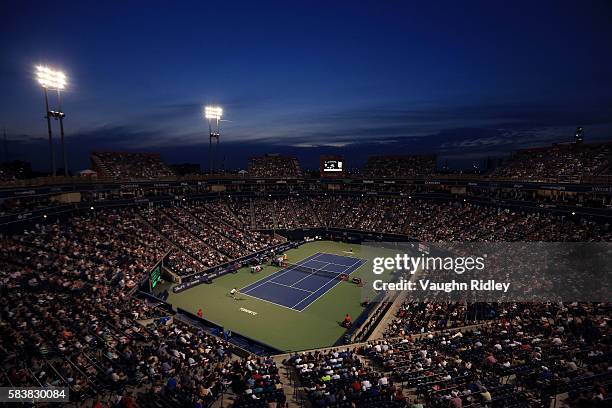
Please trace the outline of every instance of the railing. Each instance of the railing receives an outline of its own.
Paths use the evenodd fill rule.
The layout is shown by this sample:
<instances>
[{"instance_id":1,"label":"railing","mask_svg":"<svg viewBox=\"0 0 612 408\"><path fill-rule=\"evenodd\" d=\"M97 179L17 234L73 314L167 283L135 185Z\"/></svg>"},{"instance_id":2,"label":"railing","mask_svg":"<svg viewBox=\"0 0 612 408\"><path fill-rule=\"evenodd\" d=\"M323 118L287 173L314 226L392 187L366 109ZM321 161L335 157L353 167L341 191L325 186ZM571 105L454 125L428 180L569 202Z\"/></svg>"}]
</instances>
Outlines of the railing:
<instances>
[{"instance_id":1,"label":"railing","mask_svg":"<svg viewBox=\"0 0 612 408\"><path fill-rule=\"evenodd\" d=\"M318 178L308 177L273 177L265 178L251 177L247 174L232 174L214 174L183 176L176 176L144 179L134 178L93 177L71 176L48 176L29 179L6 181L0 181L0 188L18 188L60 185L119 183L151 183L226 180L261 180L265 181L284 180L319 180ZM341 179L331 179L330 182L341 183L345 180L360 181L366 180L395 181L470 181L517 182L544 183L585 184L592 184L611 183L612 175L560 175L556 177L493 177L488 175L470 174L436 174L407 177L370 177L360 174L347 176Z\"/></svg>"}]
</instances>

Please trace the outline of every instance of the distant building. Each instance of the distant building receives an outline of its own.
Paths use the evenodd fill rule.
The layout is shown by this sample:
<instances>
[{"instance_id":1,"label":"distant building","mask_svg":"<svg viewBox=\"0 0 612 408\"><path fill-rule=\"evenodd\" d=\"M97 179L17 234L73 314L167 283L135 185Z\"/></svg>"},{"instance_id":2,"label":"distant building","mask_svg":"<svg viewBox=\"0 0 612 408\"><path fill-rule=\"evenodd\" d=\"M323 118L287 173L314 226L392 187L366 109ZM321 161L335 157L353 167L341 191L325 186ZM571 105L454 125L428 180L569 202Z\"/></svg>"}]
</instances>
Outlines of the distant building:
<instances>
[{"instance_id":1,"label":"distant building","mask_svg":"<svg viewBox=\"0 0 612 408\"><path fill-rule=\"evenodd\" d=\"M94 178L96 178L98 174L97 172L90 169L86 169L78 172L79 177Z\"/></svg>"},{"instance_id":2,"label":"distant building","mask_svg":"<svg viewBox=\"0 0 612 408\"><path fill-rule=\"evenodd\" d=\"M575 134L574 141L577 144L582 144L584 141L584 131L583 127L577 127Z\"/></svg>"}]
</instances>

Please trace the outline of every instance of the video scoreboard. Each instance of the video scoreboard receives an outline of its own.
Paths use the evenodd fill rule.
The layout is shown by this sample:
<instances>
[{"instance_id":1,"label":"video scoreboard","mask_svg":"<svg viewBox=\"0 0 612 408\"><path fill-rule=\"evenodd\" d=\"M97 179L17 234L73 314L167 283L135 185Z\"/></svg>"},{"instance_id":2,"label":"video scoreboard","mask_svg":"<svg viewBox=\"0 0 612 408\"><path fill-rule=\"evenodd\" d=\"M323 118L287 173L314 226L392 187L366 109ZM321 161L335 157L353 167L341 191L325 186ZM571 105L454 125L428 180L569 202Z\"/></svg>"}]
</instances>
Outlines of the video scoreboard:
<instances>
[{"instance_id":1,"label":"video scoreboard","mask_svg":"<svg viewBox=\"0 0 612 408\"><path fill-rule=\"evenodd\" d=\"M151 270L150 275L150 280L149 278L150 285L150 289L152 289L156 286L161 282L161 273L162 263L160 262Z\"/></svg>"},{"instance_id":2,"label":"video scoreboard","mask_svg":"<svg viewBox=\"0 0 612 408\"><path fill-rule=\"evenodd\" d=\"M343 170L343 162L339 160L325 160L323 164L323 171L326 172L342 172Z\"/></svg>"},{"instance_id":3,"label":"video scoreboard","mask_svg":"<svg viewBox=\"0 0 612 408\"><path fill-rule=\"evenodd\" d=\"M320 177L332 178L345 177L345 164L343 158L340 156L321 156L320 161Z\"/></svg>"}]
</instances>

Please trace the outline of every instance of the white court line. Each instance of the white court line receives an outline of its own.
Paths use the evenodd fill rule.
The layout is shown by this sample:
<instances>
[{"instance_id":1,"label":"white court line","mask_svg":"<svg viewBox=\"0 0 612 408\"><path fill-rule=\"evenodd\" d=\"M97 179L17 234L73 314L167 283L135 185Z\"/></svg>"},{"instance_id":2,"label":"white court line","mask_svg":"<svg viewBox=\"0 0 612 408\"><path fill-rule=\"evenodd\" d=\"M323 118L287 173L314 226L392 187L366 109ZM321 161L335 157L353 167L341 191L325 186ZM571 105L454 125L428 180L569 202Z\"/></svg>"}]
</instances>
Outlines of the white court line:
<instances>
[{"instance_id":1,"label":"white court line","mask_svg":"<svg viewBox=\"0 0 612 408\"><path fill-rule=\"evenodd\" d=\"M294 309L288 306L279 304L262 298L255 296L250 295L245 293L242 293L245 295L257 300L265 302L288 309L294 311L301 312L301 311Z\"/></svg>"},{"instance_id":2,"label":"white court line","mask_svg":"<svg viewBox=\"0 0 612 408\"><path fill-rule=\"evenodd\" d=\"M312 293L312 294L301 300L296 304L291 308L294 308L317 292L322 289L331 282L333 281L331 280L330 280L320 287L313 292ZM345 271L338 274L340 274L344 273L348 270L359 263L360 262L364 261L360 259L352 265L346 267ZM326 293L330 290L334 288L340 281L338 280L334 285L325 292ZM353 270L351 273L354 272ZM322 293L321 296L323 295Z\"/></svg>"},{"instance_id":3,"label":"white court line","mask_svg":"<svg viewBox=\"0 0 612 408\"><path fill-rule=\"evenodd\" d=\"M342 281L338 280L332 287L328 289L322 294L319 297L323 296L335 288ZM361 262L361 265L358 266L355 270L350 273L352 273L359 269L362 266L366 264L366 260L361 259L358 261L353 265L351 265L351 267L355 265L356 264ZM301 313L305 310L318 300L318 297L317 299L306 306L304 309L300 310Z\"/></svg>"},{"instance_id":4,"label":"white court line","mask_svg":"<svg viewBox=\"0 0 612 408\"><path fill-rule=\"evenodd\" d=\"M284 284L279 283L274 281L268 281L271 283L281 286L294 289L296 290L305 291L303 292L314 293L311 291L299 288L295 288L295 287Z\"/></svg>"},{"instance_id":5,"label":"white court line","mask_svg":"<svg viewBox=\"0 0 612 408\"><path fill-rule=\"evenodd\" d=\"M302 260L297 263L300 264L304 263L304 261L316 260L316 258L321 257L319 256L326 254L324 253L316 253L314 256L314 258L310 259L307 258Z\"/></svg>"},{"instance_id":6,"label":"white court line","mask_svg":"<svg viewBox=\"0 0 612 408\"><path fill-rule=\"evenodd\" d=\"M346 258L350 259L363 260L363 259L356 256L352 256L340 255L329 253L319 253L322 255L328 255L332 257L339 258ZM336 264L339 265L347 267L343 264Z\"/></svg>"},{"instance_id":7,"label":"white court line","mask_svg":"<svg viewBox=\"0 0 612 408\"><path fill-rule=\"evenodd\" d=\"M251 291L261 286L267 282L271 281L285 274L294 269L294 265L280 270L257 281L240 289L239 293L244 293L246 294ZM310 258L319 256L322 253L317 253L299 262L313 260L308 258ZM247 288L252 285L259 282L263 282L262 283L251 288L243 292L243 289ZM283 272L280 275L279 272ZM275 276L275 274L279 274Z\"/></svg>"},{"instance_id":8,"label":"white court line","mask_svg":"<svg viewBox=\"0 0 612 408\"><path fill-rule=\"evenodd\" d=\"M362 259L357 256L340 255L328 253L322 253L324 254L333 255L331 256L337 257L353 259ZM343 253L347 253L349 252L345 252Z\"/></svg>"},{"instance_id":9,"label":"white court line","mask_svg":"<svg viewBox=\"0 0 612 408\"><path fill-rule=\"evenodd\" d=\"M348 265L335 263L334 262L330 262L315 260L310 260L307 262L313 261L321 263L325 263L328 265L333 265L340 266L346 268L351 266L353 265L346 266Z\"/></svg>"},{"instance_id":10,"label":"white court line","mask_svg":"<svg viewBox=\"0 0 612 408\"><path fill-rule=\"evenodd\" d=\"M311 273L309 273L303 278L293 283L290 287L292 287L298 283L316 274L316 271L319 271L324 270L322 269L330 264L325 264L324 266L320 268L315 270L315 272ZM312 269L314 269L313 267Z\"/></svg>"},{"instance_id":11,"label":"white court line","mask_svg":"<svg viewBox=\"0 0 612 408\"><path fill-rule=\"evenodd\" d=\"M313 302L309 304L302 310L295 309L295 307L316 293L316 291L312 293L292 307L284 305L268 300L256 296L250 295L247 293L259 287L268 282L278 284L277 282L273 282L274 279L287 273L295 268L287 268L285 271L279 274L277 273L282 271L278 271L261 279L262 283L252 288L245 292L241 289L239 292L254 299L279 306L292 311L301 313L309 307ZM302 265L310 260L314 260L322 255L330 255L339 256L334 254L322 253L317 253L300 261L296 266ZM347 267L346 268L344 272L339 273L340 274L345 272L360 262L363 263L353 271L351 273L359 269L362 265L366 263L366 260L355 257L345 257L348 258L357 259L357 262ZM341 282L338 280L334 285L322 294L319 296L322 296L331 290ZM326 284L317 289L317 291L321 289L330 282L327 282ZM300 288L292 288L296 290ZM249 286L248 284L245 288Z\"/></svg>"}]
</instances>

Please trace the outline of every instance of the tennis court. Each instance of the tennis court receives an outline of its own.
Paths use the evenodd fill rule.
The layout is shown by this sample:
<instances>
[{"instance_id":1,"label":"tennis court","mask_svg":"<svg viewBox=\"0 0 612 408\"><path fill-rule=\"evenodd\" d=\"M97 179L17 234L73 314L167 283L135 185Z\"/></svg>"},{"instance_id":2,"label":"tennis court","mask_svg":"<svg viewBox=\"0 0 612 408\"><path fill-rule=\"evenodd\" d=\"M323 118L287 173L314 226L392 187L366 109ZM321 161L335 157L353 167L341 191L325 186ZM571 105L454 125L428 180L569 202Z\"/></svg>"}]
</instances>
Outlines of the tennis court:
<instances>
[{"instance_id":1,"label":"tennis court","mask_svg":"<svg viewBox=\"0 0 612 408\"><path fill-rule=\"evenodd\" d=\"M364 264L366 260L353 257L317 252L295 264L280 270L241 289L240 293L246 295L296 311L301 312L311 304L341 282L339 278L341 274L349 275L355 271Z\"/></svg>"},{"instance_id":2,"label":"tennis court","mask_svg":"<svg viewBox=\"0 0 612 408\"><path fill-rule=\"evenodd\" d=\"M344 270L360 259L366 259L347 271L353 270L349 277L359 277L366 282L363 288L356 285L323 278L311 277L299 283L294 283L308 275L294 271L278 277L284 268L268 265L258 274L252 273L250 267L241 268L237 273L230 273L215 279L212 285L203 284L179 293L170 292L168 301L175 307L196 313L202 307L204 318L229 330L257 340L284 351L293 351L331 346L342 337L346 330L340 324L347 312L355 321L363 311L361 303L370 286L369 281L372 277L372 258L382 256L392 256L396 252L382 248L371 248L353 243L316 240L286 251L290 263L321 267L328 262L342 264L336 270ZM263 285L262 290L270 291L272 286L285 289L286 300L274 299L264 295L256 289L232 298L228 293L234 288L247 290L265 282L265 277L290 286L298 287L312 292L326 284L326 293L314 295L292 308L297 303L307 296L307 292L296 291L273 284ZM329 261L322 264L307 262L312 259L318 261ZM159 284L156 289L159 293L165 288ZM301 308L306 303L310 303L307 308ZM328 254L337 254L338 258ZM300 313L294 309L302 309Z\"/></svg>"}]
</instances>

